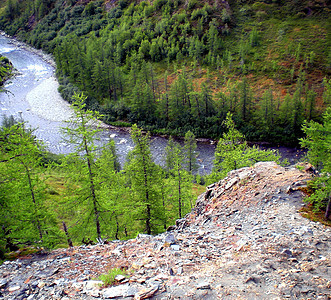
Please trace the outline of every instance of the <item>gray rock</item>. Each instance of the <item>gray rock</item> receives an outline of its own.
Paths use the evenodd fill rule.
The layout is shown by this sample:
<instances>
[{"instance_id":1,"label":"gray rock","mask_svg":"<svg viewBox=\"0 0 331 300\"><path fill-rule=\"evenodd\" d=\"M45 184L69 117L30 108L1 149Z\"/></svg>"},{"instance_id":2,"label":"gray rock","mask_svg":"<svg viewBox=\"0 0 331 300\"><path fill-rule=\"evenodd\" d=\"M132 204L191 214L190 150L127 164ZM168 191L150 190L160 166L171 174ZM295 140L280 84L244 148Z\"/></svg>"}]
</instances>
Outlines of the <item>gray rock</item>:
<instances>
[{"instance_id":1,"label":"gray rock","mask_svg":"<svg viewBox=\"0 0 331 300\"><path fill-rule=\"evenodd\" d=\"M170 244L168 245L172 245L176 243L176 241L175 236L171 233L170 233L166 235L165 240L164 242Z\"/></svg>"},{"instance_id":2,"label":"gray rock","mask_svg":"<svg viewBox=\"0 0 331 300\"><path fill-rule=\"evenodd\" d=\"M178 245L171 245L171 249L175 251L179 251L180 250L180 246Z\"/></svg>"},{"instance_id":3,"label":"gray rock","mask_svg":"<svg viewBox=\"0 0 331 300\"><path fill-rule=\"evenodd\" d=\"M4 288L7 284L9 282L5 279L0 279L0 288Z\"/></svg>"},{"instance_id":4,"label":"gray rock","mask_svg":"<svg viewBox=\"0 0 331 300\"><path fill-rule=\"evenodd\" d=\"M131 290L129 284L124 284L126 285L121 285L108 288L102 291L102 294L105 299L110 299L127 296L127 295L130 291Z\"/></svg>"},{"instance_id":5,"label":"gray rock","mask_svg":"<svg viewBox=\"0 0 331 300\"><path fill-rule=\"evenodd\" d=\"M196 287L198 289L211 289L210 282L206 281L201 281L200 283L199 281Z\"/></svg>"}]
</instances>

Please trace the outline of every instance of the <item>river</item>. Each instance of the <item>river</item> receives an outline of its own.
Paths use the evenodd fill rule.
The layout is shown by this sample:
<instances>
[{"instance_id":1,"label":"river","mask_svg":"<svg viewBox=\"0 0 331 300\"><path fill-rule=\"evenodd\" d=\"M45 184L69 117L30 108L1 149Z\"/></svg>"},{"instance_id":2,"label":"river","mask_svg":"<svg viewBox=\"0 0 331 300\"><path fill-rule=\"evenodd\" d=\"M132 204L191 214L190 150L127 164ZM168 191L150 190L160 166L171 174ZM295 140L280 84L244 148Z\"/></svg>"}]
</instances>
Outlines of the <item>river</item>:
<instances>
[{"instance_id":1,"label":"river","mask_svg":"<svg viewBox=\"0 0 331 300\"><path fill-rule=\"evenodd\" d=\"M65 120L69 119L72 112L71 107L62 99L57 90L58 83L55 78L55 69L50 59L38 52L15 40L0 34L0 54L8 58L19 73L5 84L5 88L9 93L0 93L0 119L4 115L8 116L12 115L18 119L22 118L31 128L35 129L35 134L38 139L42 140L49 151L58 154L66 154L72 151L72 146L66 143L61 135L60 128L66 126ZM123 166L127 154L134 146L129 133L123 129L117 128L106 129L103 130L99 137L101 143L105 143L112 138L115 142L117 151L121 163ZM199 173L203 175L211 172L215 148L214 144L198 142L197 152L198 152ZM167 139L159 136L152 136L150 146L155 163L162 164L164 149L167 143Z\"/></svg>"}]
</instances>

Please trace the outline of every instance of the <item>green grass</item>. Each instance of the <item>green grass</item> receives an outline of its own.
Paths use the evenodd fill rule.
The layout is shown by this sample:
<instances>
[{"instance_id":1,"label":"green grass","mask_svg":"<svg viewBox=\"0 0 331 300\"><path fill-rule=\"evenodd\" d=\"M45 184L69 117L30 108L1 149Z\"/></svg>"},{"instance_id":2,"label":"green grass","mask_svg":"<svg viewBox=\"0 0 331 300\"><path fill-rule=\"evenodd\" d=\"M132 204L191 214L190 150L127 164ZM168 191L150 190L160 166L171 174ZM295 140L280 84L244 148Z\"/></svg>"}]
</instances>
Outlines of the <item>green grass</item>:
<instances>
[{"instance_id":1,"label":"green grass","mask_svg":"<svg viewBox=\"0 0 331 300\"><path fill-rule=\"evenodd\" d=\"M114 268L110 270L109 269L108 273L103 274L98 277L97 279L102 281L103 283L103 287L107 287L112 285L116 282L115 277L118 275L128 276L127 272L126 272L121 269L117 268Z\"/></svg>"}]
</instances>

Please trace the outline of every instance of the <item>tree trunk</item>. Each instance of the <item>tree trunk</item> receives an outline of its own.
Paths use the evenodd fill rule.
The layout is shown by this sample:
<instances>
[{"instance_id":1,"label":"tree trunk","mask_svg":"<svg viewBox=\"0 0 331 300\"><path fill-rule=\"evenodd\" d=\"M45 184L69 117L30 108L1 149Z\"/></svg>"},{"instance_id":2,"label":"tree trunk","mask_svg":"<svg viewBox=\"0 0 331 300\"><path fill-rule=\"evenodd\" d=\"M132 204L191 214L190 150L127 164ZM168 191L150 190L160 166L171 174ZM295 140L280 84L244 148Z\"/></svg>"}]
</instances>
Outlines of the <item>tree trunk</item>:
<instances>
[{"instance_id":1,"label":"tree trunk","mask_svg":"<svg viewBox=\"0 0 331 300\"><path fill-rule=\"evenodd\" d=\"M181 177L180 168L181 167L177 166L178 168L178 203L179 211L178 209L179 215L180 220L182 217L182 209L181 211L182 206L181 191Z\"/></svg>"},{"instance_id":2,"label":"tree trunk","mask_svg":"<svg viewBox=\"0 0 331 300\"><path fill-rule=\"evenodd\" d=\"M69 247L73 247L73 245L67 229L66 223L63 221L62 220L63 228L63 229L67 238L67 240Z\"/></svg>"},{"instance_id":3,"label":"tree trunk","mask_svg":"<svg viewBox=\"0 0 331 300\"><path fill-rule=\"evenodd\" d=\"M33 188L32 183L32 182L29 169L28 168L28 167L23 164L26 170L29 184L29 187L31 195L32 200L34 205L35 214L36 217L37 213L37 205ZM37 228L39 233L40 240L43 241L43 236L40 223L38 217L38 215L35 220L37 224Z\"/></svg>"},{"instance_id":4,"label":"tree trunk","mask_svg":"<svg viewBox=\"0 0 331 300\"><path fill-rule=\"evenodd\" d=\"M329 199L325 214L325 219L328 220L330 216L331 212L331 192L329 195Z\"/></svg>"},{"instance_id":5,"label":"tree trunk","mask_svg":"<svg viewBox=\"0 0 331 300\"><path fill-rule=\"evenodd\" d=\"M97 201L95 192L94 179L93 173L92 170L92 165L88 147L86 137L83 137L84 147L85 152L86 154L88 169L89 173L90 185L90 190L92 198L93 209L94 209L95 222L97 234L97 238L100 239L101 239L101 234L99 218L99 212L97 206ZM84 124L83 115L82 117L82 124Z\"/></svg>"}]
</instances>

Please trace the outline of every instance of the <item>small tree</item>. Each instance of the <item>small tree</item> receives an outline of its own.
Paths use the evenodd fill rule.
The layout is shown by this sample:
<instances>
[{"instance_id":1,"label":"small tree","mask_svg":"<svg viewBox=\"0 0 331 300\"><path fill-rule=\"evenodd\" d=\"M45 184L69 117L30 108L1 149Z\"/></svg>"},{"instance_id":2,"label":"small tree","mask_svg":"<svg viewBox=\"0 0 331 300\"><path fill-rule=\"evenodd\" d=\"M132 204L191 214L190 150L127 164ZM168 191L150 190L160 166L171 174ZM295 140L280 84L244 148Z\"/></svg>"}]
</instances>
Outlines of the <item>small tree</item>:
<instances>
[{"instance_id":1,"label":"small tree","mask_svg":"<svg viewBox=\"0 0 331 300\"><path fill-rule=\"evenodd\" d=\"M185 213L187 213L192 206L191 199L192 201L192 176L188 171L184 169L184 164L185 158L183 155L183 151L178 143L174 142L170 137L167 147L165 149L166 158L165 156L166 168L168 172L169 176L167 185L170 186L169 193L170 202L172 207L174 208L170 214L170 218L176 217L182 218ZM174 214L175 209L179 214Z\"/></svg>"},{"instance_id":2,"label":"small tree","mask_svg":"<svg viewBox=\"0 0 331 300\"><path fill-rule=\"evenodd\" d=\"M314 165L320 172L320 176L316 177L312 182L311 185L315 190L314 194L308 198L308 201L313 204L316 210L325 209L325 217L327 220L330 216L331 210L331 181L330 177L331 169L331 107L328 107L324 115L324 120L323 125L313 121L303 124L303 130L307 137L301 139L301 146L308 148L307 156L312 165Z\"/></svg>"},{"instance_id":3,"label":"small tree","mask_svg":"<svg viewBox=\"0 0 331 300\"><path fill-rule=\"evenodd\" d=\"M225 177L229 171L245 167L250 166L259 161L274 161L279 162L280 156L278 155L272 150L263 151L254 146L250 147L248 146L244 135L237 130L232 119L232 114L228 112L224 125L227 130L219 141L215 153L215 157L213 170L211 176L209 176L209 181L215 181Z\"/></svg>"},{"instance_id":4,"label":"small tree","mask_svg":"<svg viewBox=\"0 0 331 300\"><path fill-rule=\"evenodd\" d=\"M198 152L196 151L197 147L197 143L195 137L195 135L190 131L189 131L185 134L184 149L184 164L186 168L187 171L192 174L193 172L197 171L198 167L197 160Z\"/></svg>"}]
</instances>

